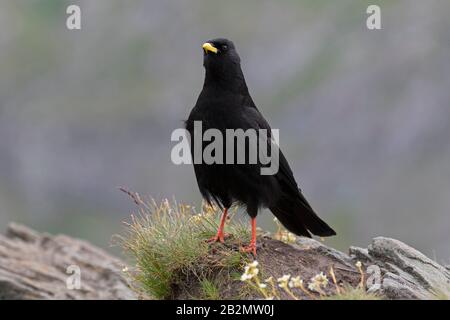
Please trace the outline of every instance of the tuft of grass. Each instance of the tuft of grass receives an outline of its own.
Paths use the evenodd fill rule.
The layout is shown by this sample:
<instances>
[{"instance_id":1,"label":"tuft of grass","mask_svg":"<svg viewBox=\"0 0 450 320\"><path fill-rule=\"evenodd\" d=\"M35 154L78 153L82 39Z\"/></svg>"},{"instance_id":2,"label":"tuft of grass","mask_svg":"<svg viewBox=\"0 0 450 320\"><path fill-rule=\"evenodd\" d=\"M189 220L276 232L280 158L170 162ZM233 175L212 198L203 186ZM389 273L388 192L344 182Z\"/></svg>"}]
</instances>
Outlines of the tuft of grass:
<instances>
[{"instance_id":1,"label":"tuft of grass","mask_svg":"<svg viewBox=\"0 0 450 320\"><path fill-rule=\"evenodd\" d=\"M200 282L202 295L201 294L202 299L207 300L218 300L221 298L220 293L220 289L218 285L213 281L208 279L205 279Z\"/></svg>"},{"instance_id":2,"label":"tuft of grass","mask_svg":"<svg viewBox=\"0 0 450 320\"><path fill-rule=\"evenodd\" d=\"M220 298L218 285L214 279L220 276L224 279L233 281L231 274L239 271L246 262L247 256L235 249L240 245L249 241L250 235L247 229L243 224L232 220L226 224L226 232L231 235L227 240L227 246L220 244L209 245L206 240L214 236L218 228L221 212L218 208L204 205L199 213L191 206L165 200L158 204L153 200L143 201L139 195L122 189L128 194L139 207L138 215L132 215L130 223L126 223L125 234L119 237L120 243L124 249L126 254L134 260L135 268L128 273L131 278L134 288L141 296L159 299L167 299L178 293L189 290L192 283L200 283L198 293L186 292L187 296L192 297L196 294L211 299L216 299Z\"/></svg>"},{"instance_id":3,"label":"tuft of grass","mask_svg":"<svg viewBox=\"0 0 450 320\"><path fill-rule=\"evenodd\" d=\"M131 222L127 223L124 234L118 237L125 253L134 260L134 267L124 270L130 279L130 284L141 298L158 299L169 299L175 297L186 299L221 299L224 292L224 297L242 298L257 297L268 299L283 299L282 293L286 293L293 299L307 298L312 299L343 300L377 300L383 298L367 292L363 289L364 275L360 261L356 265L362 277L359 284L355 289L349 285L343 287L338 285L332 267L330 267L329 275L336 288L336 294L328 295L323 291L329 280L322 272L304 283L300 278L287 275L267 279L257 261L253 261L253 271L258 270L249 280L242 280L242 272L250 274L250 260L248 255L240 252L239 247L249 242L250 236L249 229L232 217L236 214L237 209L231 210L230 219L226 224L226 231L229 235L225 244L209 244L205 241L216 234L222 212L218 209L204 204L198 213L194 207L167 200L157 203L151 199L142 199L138 194L121 189L130 196L139 208L137 213L131 216ZM279 227L277 234L281 236L282 241L290 242L292 237ZM318 284L316 280L317 276L327 283ZM231 289L230 282L242 284Z\"/></svg>"},{"instance_id":4,"label":"tuft of grass","mask_svg":"<svg viewBox=\"0 0 450 320\"><path fill-rule=\"evenodd\" d=\"M378 295L371 293L367 292L364 288L363 290L360 286L354 288L350 286L345 286L341 292L334 295L328 296L326 296L321 299L326 300L383 300L381 299L383 298Z\"/></svg>"}]
</instances>

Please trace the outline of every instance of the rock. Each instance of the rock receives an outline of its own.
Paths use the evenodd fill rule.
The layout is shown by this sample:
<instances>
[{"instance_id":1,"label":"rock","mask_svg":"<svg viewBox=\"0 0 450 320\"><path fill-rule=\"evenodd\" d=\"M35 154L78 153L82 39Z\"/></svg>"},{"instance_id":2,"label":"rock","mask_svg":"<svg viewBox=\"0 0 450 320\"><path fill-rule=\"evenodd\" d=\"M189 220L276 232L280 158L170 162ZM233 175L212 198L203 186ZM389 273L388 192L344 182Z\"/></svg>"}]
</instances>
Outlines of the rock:
<instances>
[{"instance_id":1,"label":"rock","mask_svg":"<svg viewBox=\"0 0 450 320\"><path fill-rule=\"evenodd\" d=\"M136 295L130 288L121 270L125 267L125 263L87 242L62 235L53 236L39 233L23 226L10 224L5 236L0 236L0 299L137 299ZM307 282L312 277L321 272L328 273L333 266L337 282L355 287L360 283L361 276L355 265L357 261L362 261L368 292L377 293L388 299L419 299L446 298L450 297L450 268L442 266L411 247L397 240L383 237L375 238L367 248L351 247L348 254L335 250L316 240L298 237L295 244L290 245L267 237L263 237L259 240L258 259L265 275L277 278L285 274L298 275ZM177 299L189 298L199 288L199 283L191 280L185 284L186 288L179 288L172 298ZM238 292L242 282L224 283L229 297ZM81 271L80 288L71 290L70 285L76 284L76 270ZM324 290L327 295L335 293L335 286L331 284ZM302 298L310 298L300 292Z\"/></svg>"},{"instance_id":2,"label":"rock","mask_svg":"<svg viewBox=\"0 0 450 320\"><path fill-rule=\"evenodd\" d=\"M336 277L337 284L348 284L355 288L359 283L361 276L350 256L334 249L326 246L320 242L313 239L298 237L295 244L288 244L265 236L258 239L258 248L257 259L264 279L271 277L276 280L284 275L299 276L305 281L305 286L308 286L310 279L320 273L328 274L332 266ZM178 300L201 296L201 285L193 273L192 275L185 276L192 281L185 281L177 286L173 295L169 298ZM238 294L242 291L244 284L240 281L222 281L223 277L218 283L222 285L219 289L224 299L235 299L239 298ZM336 294L335 287L330 278L330 284L322 290L328 295ZM311 299L303 292L296 288L296 296L302 299ZM209 270L211 274L219 275L222 269L222 266L214 267ZM253 292L245 299L261 299L261 294L257 292ZM216 256L214 250L210 250L212 251L207 259L213 261L220 259L220 256ZM285 292L280 290L281 299L293 299ZM318 297L318 294L312 294ZM223 245L227 246L227 242Z\"/></svg>"},{"instance_id":3,"label":"rock","mask_svg":"<svg viewBox=\"0 0 450 320\"><path fill-rule=\"evenodd\" d=\"M121 272L125 264L118 259L113 257L102 250L84 241L61 235L54 236L39 233L21 225L11 224L8 229L5 236L0 236L0 299L136 299L136 295L129 287ZM77 285L79 279L80 288L71 290L70 285ZM77 278L78 269L81 277Z\"/></svg>"},{"instance_id":4,"label":"rock","mask_svg":"<svg viewBox=\"0 0 450 320\"><path fill-rule=\"evenodd\" d=\"M367 249L350 247L350 255L355 259L361 259L367 265L372 265L379 268L381 276L381 281L380 292L390 299L431 299L437 297L450 297L450 271L411 247L397 240L383 237L376 237L372 242Z\"/></svg>"}]
</instances>

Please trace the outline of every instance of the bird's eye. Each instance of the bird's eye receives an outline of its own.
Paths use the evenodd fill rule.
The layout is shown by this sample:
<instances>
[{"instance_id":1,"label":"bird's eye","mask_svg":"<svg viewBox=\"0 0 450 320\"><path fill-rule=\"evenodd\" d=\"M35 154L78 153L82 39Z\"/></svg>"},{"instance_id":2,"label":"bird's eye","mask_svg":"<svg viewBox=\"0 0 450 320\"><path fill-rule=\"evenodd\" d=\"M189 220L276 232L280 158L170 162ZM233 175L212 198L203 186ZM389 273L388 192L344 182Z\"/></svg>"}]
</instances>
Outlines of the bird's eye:
<instances>
[{"instance_id":1,"label":"bird's eye","mask_svg":"<svg viewBox=\"0 0 450 320\"><path fill-rule=\"evenodd\" d=\"M224 51L228 49L228 46L226 45L222 45L221 49Z\"/></svg>"}]
</instances>

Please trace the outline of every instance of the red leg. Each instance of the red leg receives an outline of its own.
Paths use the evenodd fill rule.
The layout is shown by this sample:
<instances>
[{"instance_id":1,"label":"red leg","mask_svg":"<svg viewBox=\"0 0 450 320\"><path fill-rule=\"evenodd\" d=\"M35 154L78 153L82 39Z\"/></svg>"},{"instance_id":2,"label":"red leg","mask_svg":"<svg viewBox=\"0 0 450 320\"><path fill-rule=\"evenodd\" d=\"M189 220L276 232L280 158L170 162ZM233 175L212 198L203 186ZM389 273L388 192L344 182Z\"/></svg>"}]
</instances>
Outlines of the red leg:
<instances>
[{"instance_id":1,"label":"red leg","mask_svg":"<svg viewBox=\"0 0 450 320\"><path fill-rule=\"evenodd\" d=\"M217 233L216 236L208 240L208 242L219 242L224 243L224 236L225 238L224 227L226 221L228 208L225 208L221 218L219 228Z\"/></svg>"},{"instance_id":2,"label":"red leg","mask_svg":"<svg viewBox=\"0 0 450 320\"><path fill-rule=\"evenodd\" d=\"M244 252L250 253L251 252L256 258L256 218L252 218L251 220L252 230L252 234L251 241L249 245L242 248L240 249Z\"/></svg>"}]
</instances>

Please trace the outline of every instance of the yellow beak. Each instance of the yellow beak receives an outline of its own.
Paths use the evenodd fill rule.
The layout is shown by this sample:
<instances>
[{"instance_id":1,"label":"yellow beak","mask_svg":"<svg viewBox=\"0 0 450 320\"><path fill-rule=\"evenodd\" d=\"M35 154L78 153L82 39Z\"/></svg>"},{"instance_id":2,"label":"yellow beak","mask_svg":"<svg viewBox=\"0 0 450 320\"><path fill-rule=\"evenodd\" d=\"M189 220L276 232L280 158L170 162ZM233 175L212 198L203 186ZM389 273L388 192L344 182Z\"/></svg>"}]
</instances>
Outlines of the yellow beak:
<instances>
[{"instance_id":1,"label":"yellow beak","mask_svg":"<svg viewBox=\"0 0 450 320\"><path fill-rule=\"evenodd\" d=\"M207 55L209 51L210 52L214 52L213 53L217 54L218 50L218 49L214 47L211 43L204 43L202 47Z\"/></svg>"}]
</instances>

